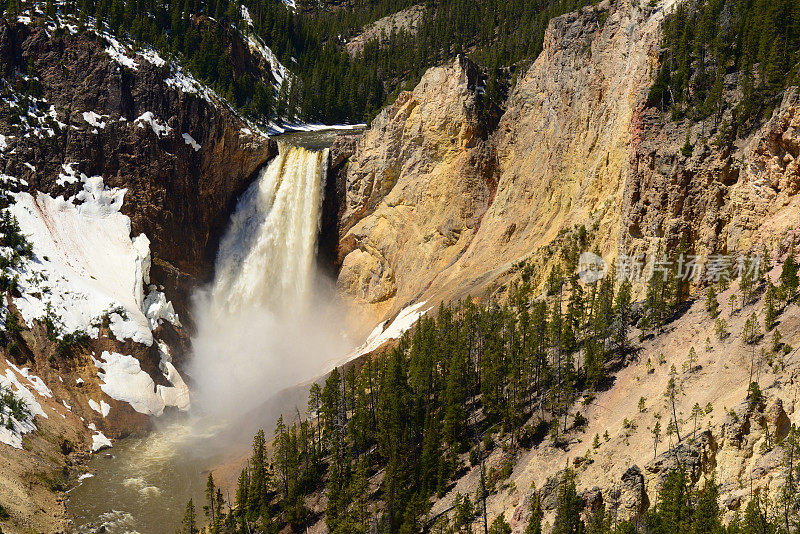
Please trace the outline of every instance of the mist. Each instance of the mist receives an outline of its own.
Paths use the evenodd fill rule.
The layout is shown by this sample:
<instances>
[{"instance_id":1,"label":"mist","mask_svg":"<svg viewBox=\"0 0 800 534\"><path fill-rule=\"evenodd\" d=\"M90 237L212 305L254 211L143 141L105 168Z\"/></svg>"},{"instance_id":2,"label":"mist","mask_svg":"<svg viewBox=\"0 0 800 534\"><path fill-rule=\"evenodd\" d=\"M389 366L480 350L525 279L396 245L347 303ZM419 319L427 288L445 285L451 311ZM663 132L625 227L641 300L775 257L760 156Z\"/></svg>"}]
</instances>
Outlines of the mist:
<instances>
[{"instance_id":1,"label":"mist","mask_svg":"<svg viewBox=\"0 0 800 534\"><path fill-rule=\"evenodd\" d=\"M262 170L258 178L240 198L218 252L213 283L195 294L193 301L197 331L192 343L193 353L188 369L192 392L193 412L231 423L267 403L275 404L276 394L285 389L318 377L353 347L346 337L345 315L336 300L333 282L316 270L317 237L319 232L322 196L328 156L327 150L315 151L281 144L279 155Z\"/></svg>"},{"instance_id":2,"label":"mist","mask_svg":"<svg viewBox=\"0 0 800 534\"><path fill-rule=\"evenodd\" d=\"M329 369L330 362L341 359L352 348L352 344L343 334L345 327L338 318L342 316L335 301L317 297L313 299L304 311L280 316L267 307L255 307L217 318L210 304L210 293L206 290L196 296L198 334L193 341L194 355L189 367L189 374L192 381L192 408L204 414L232 422L252 409L269 401L281 390L313 379Z\"/></svg>"}]
</instances>

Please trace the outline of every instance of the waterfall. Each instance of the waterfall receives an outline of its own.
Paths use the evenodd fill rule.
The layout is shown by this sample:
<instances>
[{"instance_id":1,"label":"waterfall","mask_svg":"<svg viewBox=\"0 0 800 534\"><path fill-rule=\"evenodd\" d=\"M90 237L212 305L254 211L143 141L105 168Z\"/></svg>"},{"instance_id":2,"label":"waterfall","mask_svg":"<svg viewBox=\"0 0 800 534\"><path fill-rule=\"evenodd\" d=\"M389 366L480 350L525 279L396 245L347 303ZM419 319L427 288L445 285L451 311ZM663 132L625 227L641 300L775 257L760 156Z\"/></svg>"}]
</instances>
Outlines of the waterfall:
<instances>
[{"instance_id":1,"label":"waterfall","mask_svg":"<svg viewBox=\"0 0 800 534\"><path fill-rule=\"evenodd\" d=\"M327 164L328 150L315 151L280 143L278 156L261 171L260 175L240 199L218 251L212 296L215 313L229 315L263 306L280 315L300 311L307 302L320 222L321 196Z\"/></svg>"},{"instance_id":2,"label":"waterfall","mask_svg":"<svg viewBox=\"0 0 800 534\"><path fill-rule=\"evenodd\" d=\"M267 394L310 378L321 372L321 364L335 354L345 352L340 328L336 328L330 299L321 297L315 285L315 258L328 156L328 149L316 151L279 142L279 155L262 170L257 179L239 199L217 254L214 280L210 288L195 296L197 333L194 339L190 373L194 386L193 405L197 400L201 409L219 416L231 416L264 400Z\"/></svg>"}]
</instances>

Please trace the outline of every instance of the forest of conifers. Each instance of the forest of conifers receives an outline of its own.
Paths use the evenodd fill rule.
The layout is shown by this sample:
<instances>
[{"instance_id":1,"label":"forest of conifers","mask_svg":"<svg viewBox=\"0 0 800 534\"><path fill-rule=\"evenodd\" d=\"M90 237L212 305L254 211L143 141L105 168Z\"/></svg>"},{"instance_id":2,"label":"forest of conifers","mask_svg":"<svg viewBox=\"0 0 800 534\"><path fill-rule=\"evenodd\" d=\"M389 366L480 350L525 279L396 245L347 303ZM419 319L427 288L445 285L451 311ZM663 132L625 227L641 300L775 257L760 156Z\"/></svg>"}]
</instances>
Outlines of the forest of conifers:
<instances>
[{"instance_id":1,"label":"forest of conifers","mask_svg":"<svg viewBox=\"0 0 800 534\"><path fill-rule=\"evenodd\" d=\"M551 270L542 295L535 293L528 265L518 265L520 278L510 286L507 303L466 301L450 306L441 306L434 317L423 317L394 349L332 373L321 383L311 387L305 416L288 424L280 417L275 428L272 455L268 458L265 432L257 433L248 466L242 471L235 496L228 503L209 476L205 520L197 516L190 502L182 531L192 534L199 524L207 523L211 533L239 533L256 526L260 532L277 532L288 526L298 533L322 518L332 533L417 532L434 526L426 520L434 496L442 497L469 468L481 468L481 483L475 495L458 496L451 519L441 515L434 528L441 532L467 532L472 521L480 520L482 498L508 483L516 453L550 439L557 446L587 424L577 399L590 402L595 393L612 385L614 371L633 355L632 326L635 322L642 336L656 335L685 308L689 287L677 272L675 257L686 252L682 243L667 257L671 266L665 273L654 271L647 282L643 308L634 310L629 281L615 283L612 275L583 287L574 273L586 233L579 229L574 246L565 249L564 262ZM555 527L557 534L588 532L723 533L715 484L694 488L684 472L676 471L661 489L662 497L649 512L633 521L614 523L602 510L584 511L568 470L564 475ZM763 333L773 335L772 352L786 351L773 326L786 304L798 298L798 266L791 251L781 269L780 283L774 286L762 273L742 272L737 293L743 310L765 294ZM727 527L729 533L775 532L782 524L766 511L766 504L753 499L743 517ZM655 452L665 434L671 447L688 436L675 412L655 429ZM705 290L705 307L710 318L717 320L719 337L730 335L720 315L716 292L729 286L726 276ZM746 344L762 338L762 327L754 311L741 336ZM321 491L328 497L324 517L311 513L306 498ZM502 447L505 459L500 469L484 470L483 460L495 447ZM674 365L664 397L668 402L679 394ZM764 402L757 382L751 384L749 399L754 406ZM527 532L541 532L541 510L536 511ZM491 528L495 534L510 532L501 518ZM785 442L796 447L798 435L794 429ZM378 474L383 474L376 489L369 481ZM800 514L800 502L793 503L793 514Z\"/></svg>"}]
</instances>

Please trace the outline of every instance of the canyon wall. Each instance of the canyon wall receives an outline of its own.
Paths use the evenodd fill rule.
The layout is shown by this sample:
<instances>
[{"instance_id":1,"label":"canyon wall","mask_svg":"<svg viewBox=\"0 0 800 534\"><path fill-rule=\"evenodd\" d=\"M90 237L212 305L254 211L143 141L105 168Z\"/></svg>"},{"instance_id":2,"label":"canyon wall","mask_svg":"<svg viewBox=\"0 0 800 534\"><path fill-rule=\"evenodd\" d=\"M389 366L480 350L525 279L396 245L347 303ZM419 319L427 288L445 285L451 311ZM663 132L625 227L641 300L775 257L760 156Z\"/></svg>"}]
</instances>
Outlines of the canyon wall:
<instances>
[{"instance_id":1,"label":"canyon wall","mask_svg":"<svg viewBox=\"0 0 800 534\"><path fill-rule=\"evenodd\" d=\"M415 299L450 299L484 292L506 276L515 263L529 258L564 230L579 224L596 225L596 243L604 253L614 255L619 238L623 193L631 168L636 113L642 108L656 62L660 23L670 2L649 7L620 2L611 7L607 2L552 20L545 36L543 52L518 79L499 121L480 121L479 109L486 107L479 82L470 85L466 61L431 69L413 92L401 94L396 103L382 113L358 142L345 168L336 179L346 184L340 226L340 290L377 315L394 313ZM425 202L436 202L430 209Z\"/></svg>"},{"instance_id":2,"label":"canyon wall","mask_svg":"<svg viewBox=\"0 0 800 534\"><path fill-rule=\"evenodd\" d=\"M413 92L402 93L361 137L344 139L332 149L340 209L338 254L340 291L367 317L387 319L412 302L446 300L498 291L527 263L533 266L539 283L545 278L560 236L582 225L588 230L588 245L613 264L618 254L653 253L661 240L671 247L687 234L699 255L744 251L785 234L797 222L797 92L791 88L770 121L727 148L714 143L720 124L684 120L676 122L646 101L658 61L661 25L674 0L654 3L604 2L552 20L545 35L543 52L517 80L499 121L486 120L496 112L482 99L480 80L470 84L469 62L464 60L430 70ZM688 134L694 149L689 157L681 152ZM730 82L725 94L729 101L736 99L735 83Z\"/></svg>"},{"instance_id":3,"label":"canyon wall","mask_svg":"<svg viewBox=\"0 0 800 534\"><path fill-rule=\"evenodd\" d=\"M249 127L228 105L153 52L128 57L119 43L109 41L90 32L72 34L69 29L52 32L42 25L0 23L0 51L6 76L18 70L37 76L42 86L42 98L52 107L54 120L66 126L53 128L54 136L9 136L0 165L4 173L28 181L27 189L68 197L81 190L80 183L58 183L66 163L77 173L102 176L106 186L127 189L122 211L131 218L133 234L145 233L151 241L153 283L165 286L168 297L190 326L191 311L188 300L192 288L211 277L217 241L237 198L254 177L255 171L277 152L277 147ZM241 69L255 69L258 61L246 47L233 50ZM0 117L4 131L15 130L8 117ZM117 56L106 50L122 50Z\"/></svg>"},{"instance_id":4,"label":"canyon wall","mask_svg":"<svg viewBox=\"0 0 800 534\"><path fill-rule=\"evenodd\" d=\"M754 252L796 240L800 213L798 157L800 153L800 99L797 88L789 88L769 119L729 145L717 142L722 122L678 120L646 102L658 63L662 21L675 2L607 1L552 20L546 32L543 52L518 79L498 122L482 96L480 77L464 59L430 70L413 92L402 93L363 135L342 137L332 149L331 179L335 181L339 207L338 286L342 295L369 320L387 320L411 304L498 293L529 264L541 284L565 236L583 224L589 237L587 245L613 263L620 254L652 254L661 242L672 248L686 235L699 255ZM751 485L775 497L782 479L781 450L775 443L797 417L794 400L797 365L791 357L764 371L766 404L759 406L745 404L751 350L739 341L719 341L699 299L666 334L643 343L637 359L618 374L613 388L574 408L587 416L591 424L565 447L539 446L517 458L511 481L489 499L489 519L504 512L517 533L528 520L532 483L548 497L547 520L552 522L561 468L568 464L578 471L578 487L589 507L603 502L621 518L637 517L654 500L659 482L680 457L698 483L716 476L726 519L744 510ZM696 401L707 410L695 434L669 454L661 441L654 449L650 430L659 411L670 363L681 369L690 346L706 347L698 373L683 372L686 395L678 409L687 419ZM475 469L433 506L432 516L448 509L458 492L470 495L479 486ZM722 295L730 332L742 332L746 316L735 311L735 286ZM781 324L782 334L792 348L798 344L796 307L792 307ZM509 456L498 450L487 464L499 471ZM734 78L725 87L725 99L735 104L738 97ZM645 367L659 360L663 370L652 374ZM635 399L647 400L645 413L635 409ZM593 448L592 437L610 435ZM439 90L430 90L430 80L438 80Z\"/></svg>"}]
</instances>

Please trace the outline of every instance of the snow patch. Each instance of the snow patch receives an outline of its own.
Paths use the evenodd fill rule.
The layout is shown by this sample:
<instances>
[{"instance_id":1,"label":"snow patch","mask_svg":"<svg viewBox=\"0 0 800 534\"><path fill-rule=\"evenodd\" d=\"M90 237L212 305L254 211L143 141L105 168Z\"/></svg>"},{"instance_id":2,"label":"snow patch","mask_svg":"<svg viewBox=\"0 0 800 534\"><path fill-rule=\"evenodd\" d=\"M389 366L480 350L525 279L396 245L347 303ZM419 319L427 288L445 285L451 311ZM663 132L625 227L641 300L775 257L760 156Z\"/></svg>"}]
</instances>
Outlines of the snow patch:
<instances>
[{"instance_id":1,"label":"snow patch","mask_svg":"<svg viewBox=\"0 0 800 534\"><path fill-rule=\"evenodd\" d=\"M416 323L419 318L429 311L432 307L424 308L426 301L423 301L407 307L402 310L388 327L384 328L386 322L385 321L376 326L361 346L356 348L346 358L348 361L354 358L371 352L377 349L385 343L390 340L399 338Z\"/></svg>"},{"instance_id":2,"label":"snow patch","mask_svg":"<svg viewBox=\"0 0 800 534\"><path fill-rule=\"evenodd\" d=\"M150 63L158 67L163 67L167 62L154 50L148 48L144 51L139 54L141 57Z\"/></svg>"},{"instance_id":3,"label":"snow patch","mask_svg":"<svg viewBox=\"0 0 800 534\"><path fill-rule=\"evenodd\" d=\"M110 411L110 405L105 402L101 400L99 404L91 398L88 402L91 409L100 414L105 418Z\"/></svg>"},{"instance_id":4,"label":"snow patch","mask_svg":"<svg viewBox=\"0 0 800 534\"><path fill-rule=\"evenodd\" d=\"M105 129L106 123L103 119L109 116L97 114L93 111L89 111L87 112L83 112L82 116L85 121L92 126L96 128Z\"/></svg>"},{"instance_id":5,"label":"snow patch","mask_svg":"<svg viewBox=\"0 0 800 534\"><path fill-rule=\"evenodd\" d=\"M249 47L257 52L269 63L272 74L276 81L276 87L280 87L288 76L289 73L285 66L281 63L272 51L263 41L260 37L252 35L246 35Z\"/></svg>"},{"instance_id":6,"label":"snow patch","mask_svg":"<svg viewBox=\"0 0 800 534\"><path fill-rule=\"evenodd\" d=\"M6 360L7 367L4 374L0 374L0 386L11 391L15 397L23 401L29 415L20 420L13 418L7 408L3 415L10 420L10 426L0 425L0 442L18 449L22 449L22 435L37 430L33 420L36 415L48 418L41 405L37 400L34 392L42 397L52 397L52 393L40 377L30 374L27 368L20 369Z\"/></svg>"},{"instance_id":7,"label":"snow patch","mask_svg":"<svg viewBox=\"0 0 800 534\"><path fill-rule=\"evenodd\" d=\"M248 9L245 5L241 5L241 15L243 19L247 24L247 25L251 27L253 26L253 22L252 18Z\"/></svg>"},{"instance_id":8,"label":"snow patch","mask_svg":"<svg viewBox=\"0 0 800 534\"><path fill-rule=\"evenodd\" d=\"M62 164L62 171L56 181L57 184L61 186L68 184L76 183L79 179L77 172L73 167L74 163L70 163L66 164Z\"/></svg>"},{"instance_id":9,"label":"snow patch","mask_svg":"<svg viewBox=\"0 0 800 534\"><path fill-rule=\"evenodd\" d=\"M113 399L129 403L133 409L140 413L158 416L162 414L166 406L177 406L182 409L188 408L184 401L189 399L183 399L180 390L186 386L172 365L168 362L166 376L175 385L172 387L156 386L149 374L142 369L138 360L132 356L104 351L101 356L101 360L94 360L95 364L101 369L99 376L102 381L101 390Z\"/></svg>"},{"instance_id":10,"label":"snow patch","mask_svg":"<svg viewBox=\"0 0 800 534\"><path fill-rule=\"evenodd\" d=\"M200 151L201 147L193 138L189 133L183 133L182 136L186 144L191 146L195 151Z\"/></svg>"},{"instance_id":11,"label":"snow patch","mask_svg":"<svg viewBox=\"0 0 800 534\"><path fill-rule=\"evenodd\" d=\"M106 53L115 61L119 64L134 70L138 70L138 67L134 59L126 55L126 49L119 43L120 42L106 33L102 36L108 41L110 46L106 49Z\"/></svg>"},{"instance_id":12,"label":"snow patch","mask_svg":"<svg viewBox=\"0 0 800 534\"><path fill-rule=\"evenodd\" d=\"M119 212L125 193L125 189L106 189L100 176L88 178L82 175L83 190L70 201L38 192L35 197L28 193L17 193L9 211L17 218L22 232L28 236L33 246L35 260L25 262L18 268L21 296L13 299L27 325L50 316L63 332L83 331L97 339L104 318L113 323L113 333L120 340L129 338L149 346L153 341L149 321L142 311L144 284L149 281L149 243L145 237L130 239L130 219ZM83 201L78 206L72 200Z\"/></svg>"},{"instance_id":13,"label":"snow patch","mask_svg":"<svg viewBox=\"0 0 800 534\"><path fill-rule=\"evenodd\" d=\"M178 327L182 326L171 302L167 300L164 293L156 290L155 286L150 285L150 292L145 299L143 303L143 310L150 323L151 329L154 330L165 320Z\"/></svg>"},{"instance_id":14,"label":"snow patch","mask_svg":"<svg viewBox=\"0 0 800 534\"><path fill-rule=\"evenodd\" d=\"M52 392L40 377L29 373L29 368L19 368L7 361L7 363L12 369L25 378L26 378L40 396L47 398L52 398L53 396Z\"/></svg>"},{"instance_id":15,"label":"snow patch","mask_svg":"<svg viewBox=\"0 0 800 534\"><path fill-rule=\"evenodd\" d=\"M167 406L174 406L182 411L188 411L191 405L189 389L172 363L169 347L161 341L157 341L160 355L160 362L159 367L164 376L172 384L171 388L159 385L157 389Z\"/></svg>"},{"instance_id":16,"label":"snow patch","mask_svg":"<svg viewBox=\"0 0 800 534\"><path fill-rule=\"evenodd\" d=\"M112 443L102 432L98 431L92 437L92 452L97 452L104 449L112 447Z\"/></svg>"},{"instance_id":17,"label":"snow patch","mask_svg":"<svg viewBox=\"0 0 800 534\"><path fill-rule=\"evenodd\" d=\"M156 118L153 113L148 111L141 115L133 122L143 129L148 123L158 138L168 135L172 130L170 126Z\"/></svg>"},{"instance_id":18,"label":"snow patch","mask_svg":"<svg viewBox=\"0 0 800 534\"><path fill-rule=\"evenodd\" d=\"M309 132L327 130L354 130L366 128L366 124L363 123L351 125L347 124L327 125L318 123L277 123L271 122L268 131L269 135L278 135L290 132Z\"/></svg>"}]
</instances>

